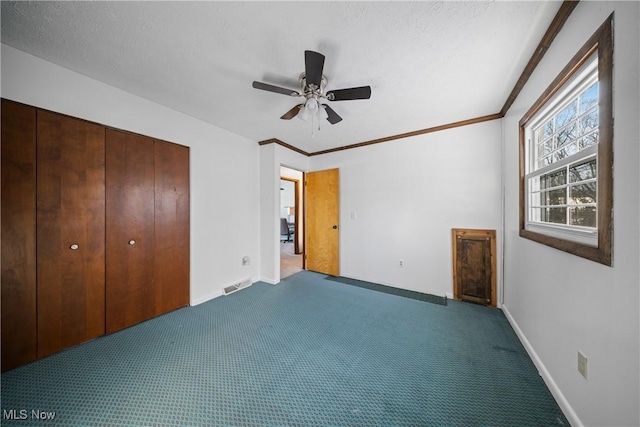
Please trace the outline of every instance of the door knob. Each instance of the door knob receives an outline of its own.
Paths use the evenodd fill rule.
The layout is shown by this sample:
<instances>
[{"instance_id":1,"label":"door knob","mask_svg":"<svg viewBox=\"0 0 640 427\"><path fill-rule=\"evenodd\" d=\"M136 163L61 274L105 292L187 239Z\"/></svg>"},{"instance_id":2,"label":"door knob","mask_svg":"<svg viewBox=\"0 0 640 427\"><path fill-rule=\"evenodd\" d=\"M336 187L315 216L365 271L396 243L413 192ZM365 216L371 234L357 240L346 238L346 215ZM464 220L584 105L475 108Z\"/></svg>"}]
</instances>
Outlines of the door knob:
<instances>
[{"instance_id":1,"label":"door knob","mask_svg":"<svg viewBox=\"0 0 640 427\"><path fill-rule=\"evenodd\" d=\"M127 243L130 245L135 245L136 243L136 241L132 239L133 240L131 240Z\"/></svg>"},{"instance_id":2,"label":"door knob","mask_svg":"<svg viewBox=\"0 0 640 427\"><path fill-rule=\"evenodd\" d=\"M337 225L332 225L334 226L331 228L336 229L339 227Z\"/></svg>"},{"instance_id":3,"label":"door knob","mask_svg":"<svg viewBox=\"0 0 640 427\"><path fill-rule=\"evenodd\" d=\"M70 247L71 250L77 250L79 247L79 245L77 244L71 244Z\"/></svg>"}]
</instances>

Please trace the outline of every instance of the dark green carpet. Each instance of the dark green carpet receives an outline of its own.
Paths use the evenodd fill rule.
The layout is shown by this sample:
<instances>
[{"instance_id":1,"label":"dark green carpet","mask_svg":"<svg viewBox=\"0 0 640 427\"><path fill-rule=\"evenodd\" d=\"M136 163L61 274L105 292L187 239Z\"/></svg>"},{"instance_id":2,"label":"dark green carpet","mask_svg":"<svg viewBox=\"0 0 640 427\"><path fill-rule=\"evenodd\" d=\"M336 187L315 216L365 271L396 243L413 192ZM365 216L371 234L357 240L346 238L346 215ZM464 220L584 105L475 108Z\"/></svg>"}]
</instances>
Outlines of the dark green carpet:
<instances>
[{"instance_id":1,"label":"dark green carpet","mask_svg":"<svg viewBox=\"0 0 640 427\"><path fill-rule=\"evenodd\" d=\"M302 271L276 286L260 283L226 297L175 312L63 352L2 375L2 425L109 426L207 426L224 425L247 426L544 426L569 425L500 310L452 301L443 306L325 280L326 276ZM32 410L56 412L52 422L32 418ZM10 409L19 417L24 409L27 420L6 420Z\"/></svg>"}]
</instances>

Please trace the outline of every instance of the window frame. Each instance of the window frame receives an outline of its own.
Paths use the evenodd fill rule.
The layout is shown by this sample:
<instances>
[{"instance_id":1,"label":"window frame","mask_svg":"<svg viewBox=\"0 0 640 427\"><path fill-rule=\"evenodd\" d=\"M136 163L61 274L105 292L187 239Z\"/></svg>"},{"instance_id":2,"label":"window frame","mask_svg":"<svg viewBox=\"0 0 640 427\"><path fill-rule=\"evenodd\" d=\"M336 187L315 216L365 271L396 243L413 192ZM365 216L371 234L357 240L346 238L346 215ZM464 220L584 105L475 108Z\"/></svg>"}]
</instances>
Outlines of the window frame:
<instances>
[{"instance_id":1,"label":"window frame","mask_svg":"<svg viewBox=\"0 0 640 427\"><path fill-rule=\"evenodd\" d=\"M519 163L520 194L519 207L519 236L608 266L612 264L613 216L613 13L589 39L563 69L520 120L519 125L520 158ZM583 69L584 64L591 60L597 53L598 87L599 141L597 147L597 245L568 236L571 232L568 227L559 231L551 225L543 224L526 228L528 192L526 178L528 168L526 163L528 146L525 137L525 129L531 121L538 118L537 114L543 110L557 93L565 88L565 84ZM562 233L567 233L568 238L563 238Z\"/></svg>"}]
</instances>

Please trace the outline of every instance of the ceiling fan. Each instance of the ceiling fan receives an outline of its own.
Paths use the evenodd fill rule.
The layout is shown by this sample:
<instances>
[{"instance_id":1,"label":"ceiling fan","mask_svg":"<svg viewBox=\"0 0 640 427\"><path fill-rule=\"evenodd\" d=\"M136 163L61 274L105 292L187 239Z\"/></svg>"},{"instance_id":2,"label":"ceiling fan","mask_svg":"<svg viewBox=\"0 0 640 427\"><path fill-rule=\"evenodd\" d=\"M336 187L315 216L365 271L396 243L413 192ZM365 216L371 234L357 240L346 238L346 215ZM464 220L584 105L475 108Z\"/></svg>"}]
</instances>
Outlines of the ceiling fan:
<instances>
[{"instance_id":1,"label":"ceiling fan","mask_svg":"<svg viewBox=\"0 0 640 427\"><path fill-rule=\"evenodd\" d=\"M324 92L328 80L323 74L325 56L317 52L305 50L305 72L300 74L299 79L301 87L299 91L284 88L256 81L252 83L253 88L295 97L301 97L306 100L302 103L295 106L280 118L286 120L297 117L303 120L315 117L328 120L333 125L343 120L329 105L319 103L323 99L330 101L337 101L363 99L369 99L371 95L371 86L365 86L333 90Z\"/></svg>"}]
</instances>

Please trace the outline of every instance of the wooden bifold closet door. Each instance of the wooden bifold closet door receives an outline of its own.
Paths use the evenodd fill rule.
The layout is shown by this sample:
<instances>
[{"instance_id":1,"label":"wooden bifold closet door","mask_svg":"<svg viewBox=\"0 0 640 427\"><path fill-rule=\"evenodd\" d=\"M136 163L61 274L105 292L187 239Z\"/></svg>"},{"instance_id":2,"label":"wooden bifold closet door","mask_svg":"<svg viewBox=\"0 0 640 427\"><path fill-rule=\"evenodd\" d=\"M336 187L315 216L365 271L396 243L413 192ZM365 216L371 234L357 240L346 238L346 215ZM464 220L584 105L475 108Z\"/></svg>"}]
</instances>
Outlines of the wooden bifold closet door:
<instances>
[{"instance_id":1,"label":"wooden bifold closet door","mask_svg":"<svg viewBox=\"0 0 640 427\"><path fill-rule=\"evenodd\" d=\"M96 124L44 111L39 110L37 120L37 297L38 358L105 334L105 251L104 232L105 210L105 161L104 128Z\"/></svg>"},{"instance_id":2,"label":"wooden bifold closet door","mask_svg":"<svg viewBox=\"0 0 640 427\"><path fill-rule=\"evenodd\" d=\"M106 279L107 283L106 300L106 332L110 333L151 318L155 315L154 252L154 139L128 133L107 129L106 138L106 250L107 258Z\"/></svg>"},{"instance_id":3,"label":"wooden bifold closet door","mask_svg":"<svg viewBox=\"0 0 640 427\"><path fill-rule=\"evenodd\" d=\"M1 326L2 371L11 369L34 360L37 356L36 299L36 177L35 153L36 149L36 109L26 106L2 100L1 152L2 162L1 216L2 220L1 234L2 271L1 280Z\"/></svg>"},{"instance_id":4,"label":"wooden bifold closet door","mask_svg":"<svg viewBox=\"0 0 640 427\"><path fill-rule=\"evenodd\" d=\"M155 145L155 257L156 310L154 314L159 315L189 305L190 263L190 213L189 180L189 148L175 144L156 140Z\"/></svg>"},{"instance_id":5,"label":"wooden bifold closet door","mask_svg":"<svg viewBox=\"0 0 640 427\"><path fill-rule=\"evenodd\" d=\"M190 231L189 198L189 148L2 99L2 296L1 301L2 371L7 370L111 332L117 331L189 304L189 235Z\"/></svg>"},{"instance_id":6,"label":"wooden bifold closet door","mask_svg":"<svg viewBox=\"0 0 640 427\"><path fill-rule=\"evenodd\" d=\"M189 151L186 147L116 130L108 129L106 156L107 205L106 224L107 261L106 332L111 333L189 304Z\"/></svg>"}]
</instances>

